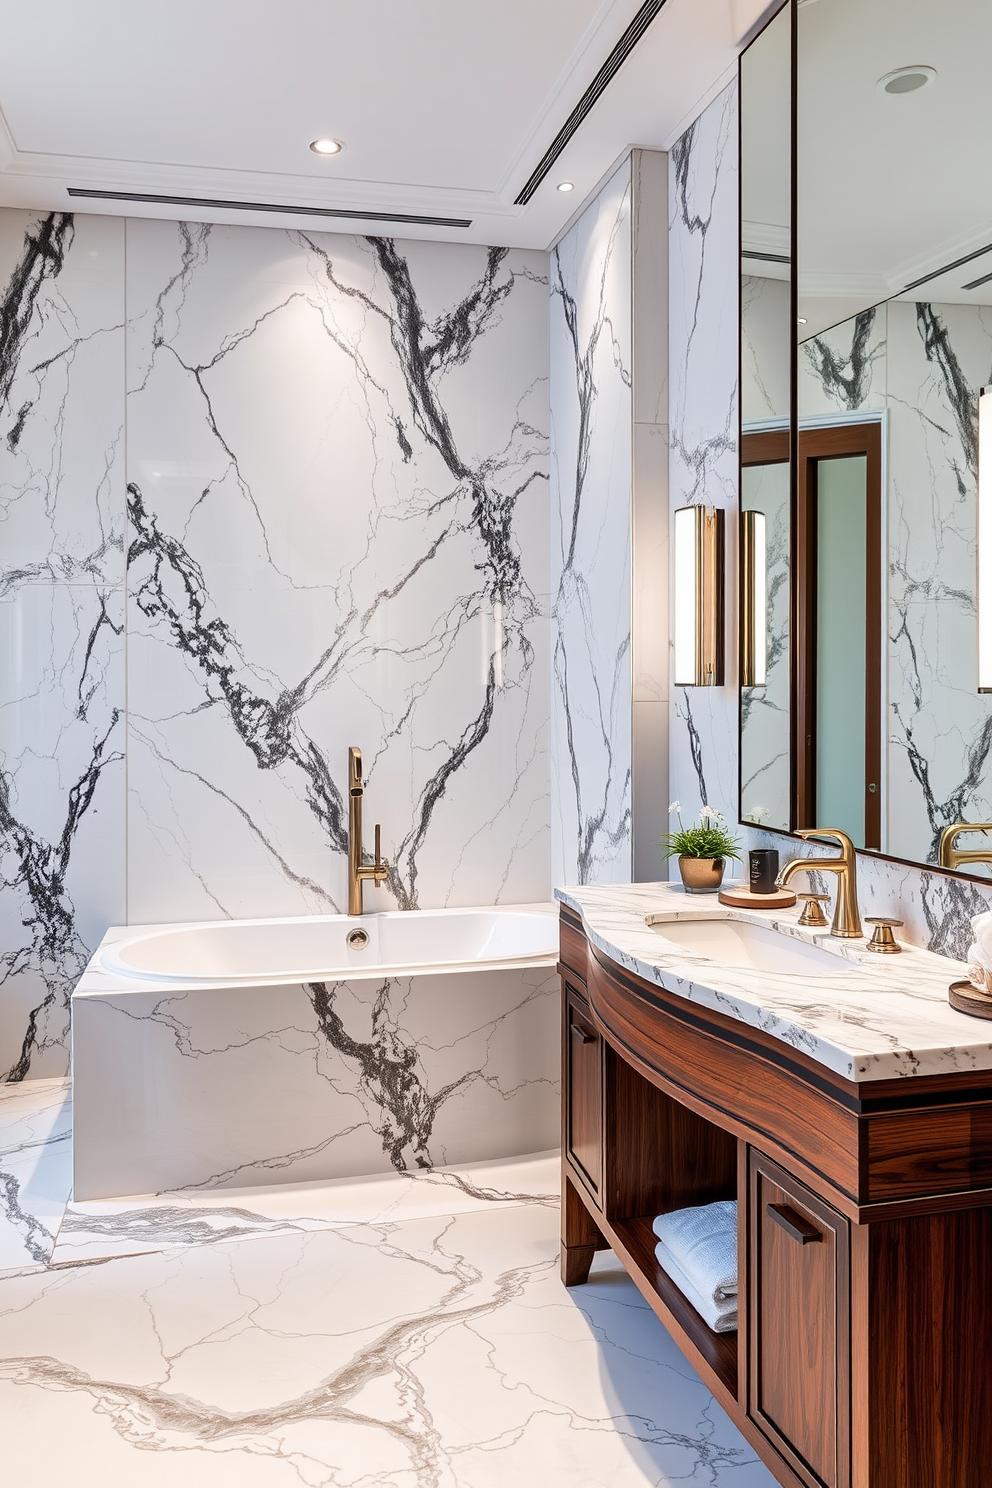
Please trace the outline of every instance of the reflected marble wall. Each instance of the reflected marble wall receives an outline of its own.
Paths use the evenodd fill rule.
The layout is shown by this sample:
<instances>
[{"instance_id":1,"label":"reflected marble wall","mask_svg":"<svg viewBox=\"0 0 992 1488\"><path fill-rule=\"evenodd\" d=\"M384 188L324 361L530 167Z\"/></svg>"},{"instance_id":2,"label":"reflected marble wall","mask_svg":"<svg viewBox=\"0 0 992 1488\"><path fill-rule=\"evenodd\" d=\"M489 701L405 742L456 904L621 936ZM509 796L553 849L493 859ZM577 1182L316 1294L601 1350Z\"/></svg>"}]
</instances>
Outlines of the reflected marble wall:
<instances>
[{"instance_id":1,"label":"reflected marble wall","mask_svg":"<svg viewBox=\"0 0 992 1488\"><path fill-rule=\"evenodd\" d=\"M368 891L370 907L535 901L549 895L548 742L547 255L313 233L0 212L0 240L5 302L0 358L3 545L0 626L8 679L0 709L0 1071L8 1080L65 1072L68 992L107 924L335 910L344 905L346 824L341 777L349 743L365 748L368 822L380 820L391 871L388 890Z\"/></svg>"},{"instance_id":2,"label":"reflected marble wall","mask_svg":"<svg viewBox=\"0 0 992 1488\"><path fill-rule=\"evenodd\" d=\"M626 161L553 252L551 270L552 485L551 490L553 880L558 884L625 882L631 879L631 486L632 480L631 169Z\"/></svg>"},{"instance_id":3,"label":"reflected marble wall","mask_svg":"<svg viewBox=\"0 0 992 1488\"><path fill-rule=\"evenodd\" d=\"M864 412L884 413L887 466L885 537L887 560L887 851L899 857L934 862L941 829L957 819L989 820L992 809L992 708L977 691L977 633L975 587L977 479L977 399L992 364L992 308L895 301L871 310L803 344L800 357L800 412L825 419Z\"/></svg>"}]
</instances>

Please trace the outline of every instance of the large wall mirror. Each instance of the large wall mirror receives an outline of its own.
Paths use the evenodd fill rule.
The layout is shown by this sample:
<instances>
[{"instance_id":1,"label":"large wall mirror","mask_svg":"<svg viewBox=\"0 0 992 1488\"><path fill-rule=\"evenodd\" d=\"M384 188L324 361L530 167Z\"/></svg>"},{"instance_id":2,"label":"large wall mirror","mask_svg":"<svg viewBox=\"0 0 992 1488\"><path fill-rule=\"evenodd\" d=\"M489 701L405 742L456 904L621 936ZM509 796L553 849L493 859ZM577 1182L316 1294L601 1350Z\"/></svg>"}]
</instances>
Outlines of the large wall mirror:
<instances>
[{"instance_id":1,"label":"large wall mirror","mask_svg":"<svg viewBox=\"0 0 992 1488\"><path fill-rule=\"evenodd\" d=\"M992 522L979 523L981 500L992 506L992 489L979 491L980 404L989 403L985 483L992 487L992 378L992 159L986 122L992 6L985 0L793 0L758 38L795 28L794 68L777 40L776 97L789 97L794 80L794 247L775 278L755 260L763 210L749 185L772 167L781 173L781 144L769 152L756 123L772 83L742 57L742 475L743 632L765 669L741 674L741 817L767 827L840 826L862 847L910 862L954 868L987 877L991 871L992 771L992 681L978 652L982 626L992 637L992 582L983 594L978 573L992 577ZM794 348L786 372L772 378L769 344L779 345L784 314ZM783 544L776 520L785 502L788 541ZM787 383L793 403L783 423L780 404ZM792 299L764 285L793 283Z\"/></svg>"}]
</instances>

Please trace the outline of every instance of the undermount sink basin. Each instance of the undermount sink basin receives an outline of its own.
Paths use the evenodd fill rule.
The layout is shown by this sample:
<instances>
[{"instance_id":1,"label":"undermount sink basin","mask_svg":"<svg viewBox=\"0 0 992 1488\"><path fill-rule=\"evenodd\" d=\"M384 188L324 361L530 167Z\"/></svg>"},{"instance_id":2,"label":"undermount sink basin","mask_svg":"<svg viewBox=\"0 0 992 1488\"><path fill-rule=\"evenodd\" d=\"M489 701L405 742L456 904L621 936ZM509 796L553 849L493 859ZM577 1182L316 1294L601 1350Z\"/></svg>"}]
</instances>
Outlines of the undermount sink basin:
<instances>
[{"instance_id":1,"label":"undermount sink basin","mask_svg":"<svg viewBox=\"0 0 992 1488\"><path fill-rule=\"evenodd\" d=\"M646 917L646 923L661 937L675 947L727 967L800 975L842 975L856 968L834 951L780 933L771 928L746 921L722 917L670 920L655 915Z\"/></svg>"}]
</instances>

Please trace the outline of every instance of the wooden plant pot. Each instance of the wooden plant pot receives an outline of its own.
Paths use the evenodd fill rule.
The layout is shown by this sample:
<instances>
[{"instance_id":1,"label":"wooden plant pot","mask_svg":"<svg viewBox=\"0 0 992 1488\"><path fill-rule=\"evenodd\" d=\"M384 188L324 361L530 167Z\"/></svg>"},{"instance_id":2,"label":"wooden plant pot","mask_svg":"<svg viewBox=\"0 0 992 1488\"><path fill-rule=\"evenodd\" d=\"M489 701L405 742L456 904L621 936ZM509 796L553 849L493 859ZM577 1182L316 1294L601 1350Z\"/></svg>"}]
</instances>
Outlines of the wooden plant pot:
<instances>
[{"instance_id":1,"label":"wooden plant pot","mask_svg":"<svg viewBox=\"0 0 992 1488\"><path fill-rule=\"evenodd\" d=\"M717 893L721 887L725 866L725 858L697 858L680 855L677 860L684 887L687 893Z\"/></svg>"}]
</instances>

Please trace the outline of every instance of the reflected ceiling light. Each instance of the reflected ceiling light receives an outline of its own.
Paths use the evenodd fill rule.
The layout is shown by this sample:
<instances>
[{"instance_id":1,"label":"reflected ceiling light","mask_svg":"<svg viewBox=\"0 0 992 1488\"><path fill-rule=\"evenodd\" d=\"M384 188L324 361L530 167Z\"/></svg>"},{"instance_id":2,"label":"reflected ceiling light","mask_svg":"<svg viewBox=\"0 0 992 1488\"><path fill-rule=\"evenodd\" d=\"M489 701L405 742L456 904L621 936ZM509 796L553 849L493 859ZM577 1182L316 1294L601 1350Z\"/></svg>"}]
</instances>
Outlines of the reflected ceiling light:
<instances>
[{"instance_id":1,"label":"reflected ceiling light","mask_svg":"<svg viewBox=\"0 0 992 1488\"><path fill-rule=\"evenodd\" d=\"M557 190L562 193L566 193L571 192L574 188L574 183L570 181L563 181L557 185Z\"/></svg>"},{"instance_id":2,"label":"reflected ceiling light","mask_svg":"<svg viewBox=\"0 0 992 1488\"><path fill-rule=\"evenodd\" d=\"M343 142L328 137L316 139L310 142L309 147L310 151L320 156L331 156L341 153L344 148Z\"/></svg>"},{"instance_id":3,"label":"reflected ceiling light","mask_svg":"<svg viewBox=\"0 0 992 1488\"><path fill-rule=\"evenodd\" d=\"M917 91L936 79L937 75L935 68L924 65L914 65L893 70L879 79L876 85L877 91L891 95L900 95Z\"/></svg>"},{"instance_id":4,"label":"reflected ceiling light","mask_svg":"<svg viewBox=\"0 0 992 1488\"><path fill-rule=\"evenodd\" d=\"M992 386L980 390L978 405L978 465L977 540L978 692L992 692Z\"/></svg>"},{"instance_id":5,"label":"reflected ceiling light","mask_svg":"<svg viewBox=\"0 0 992 1488\"><path fill-rule=\"evenodd\" d=\"M742 592L741 597L741 686L764 687L767 683L767 563L766 518L765 513L755 510L742 512L741 535Z\"/></svg>"},{"instance_id":6,"label":"reflected ceiling light","mask_svg":"<svg viewBox=\"0 0 992 1488\"><path fill-rule=\"evenodd\" d=\"M724 658L723 654L724 514L722 510L697 505L679 509L674 514L673 556L674 560L674 640L673 681L680 686L723 686Z\"/></svg>"}]
</instances>

